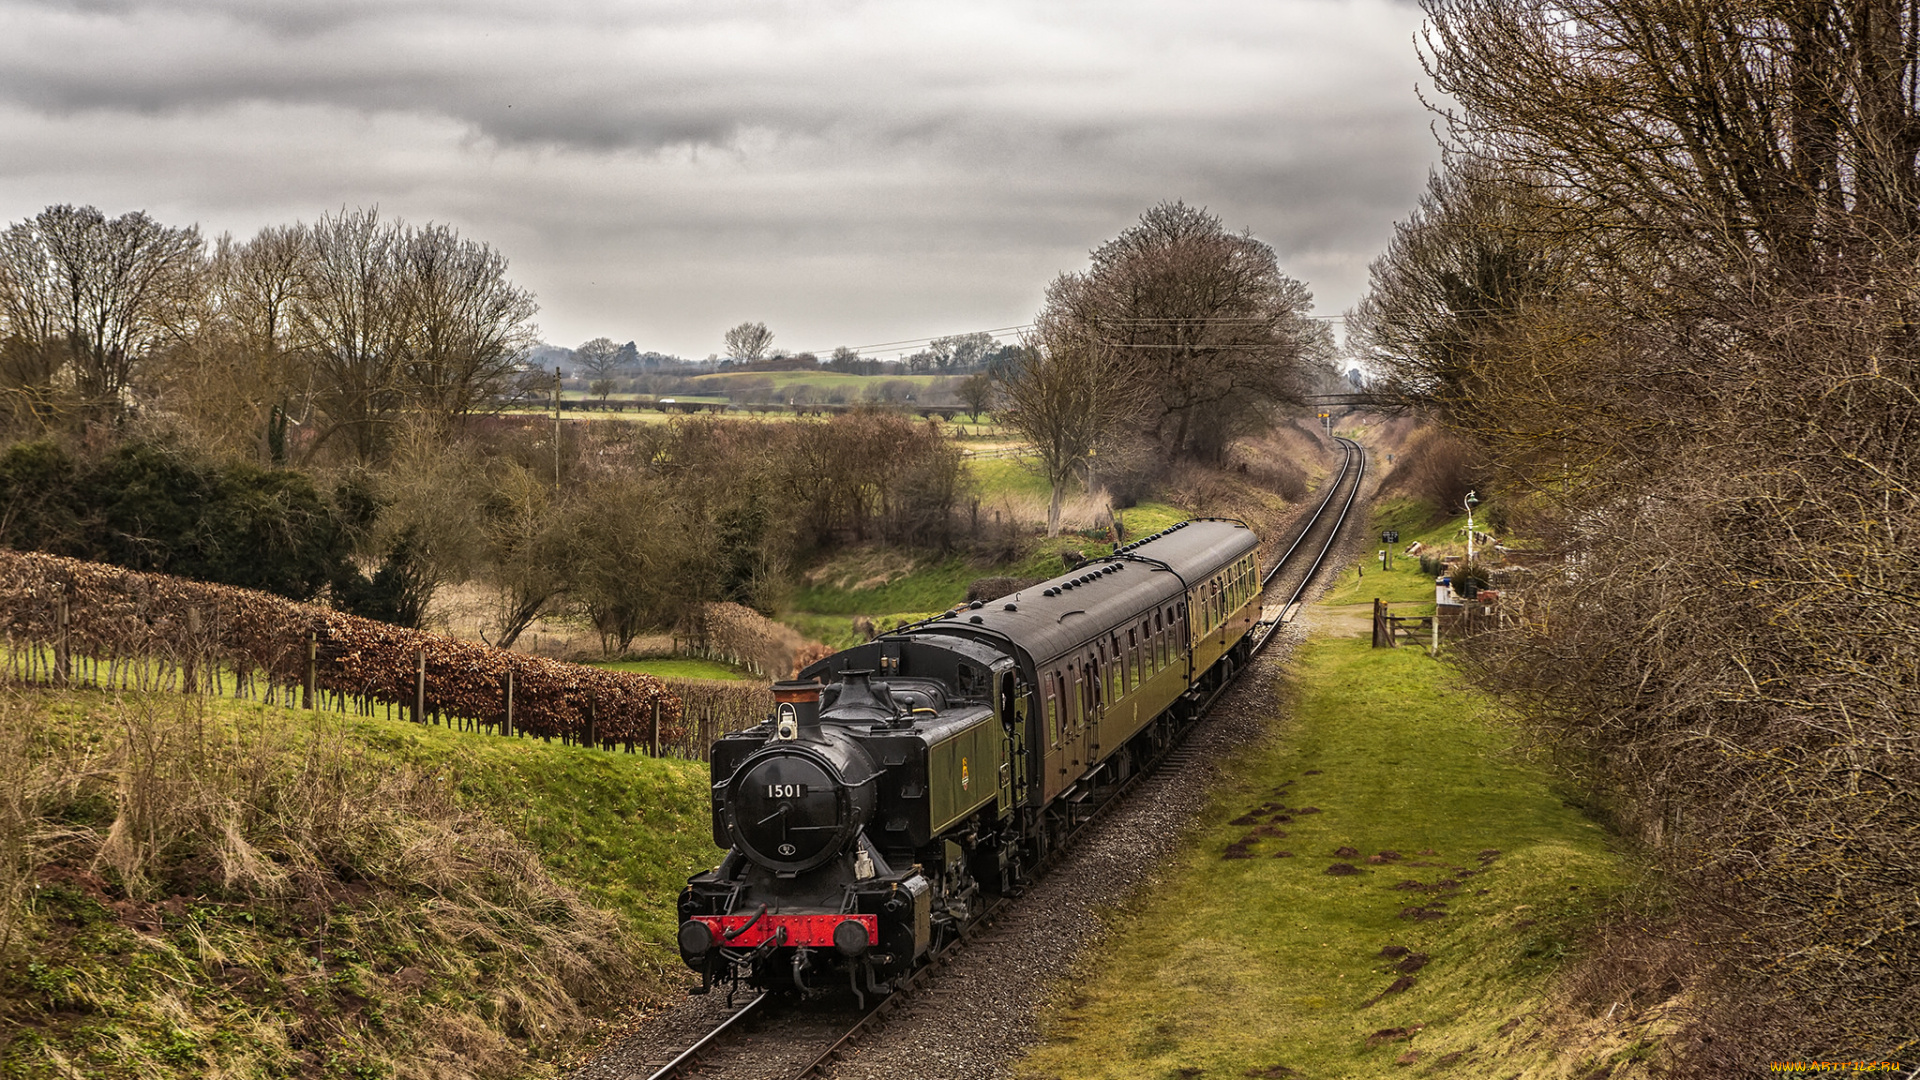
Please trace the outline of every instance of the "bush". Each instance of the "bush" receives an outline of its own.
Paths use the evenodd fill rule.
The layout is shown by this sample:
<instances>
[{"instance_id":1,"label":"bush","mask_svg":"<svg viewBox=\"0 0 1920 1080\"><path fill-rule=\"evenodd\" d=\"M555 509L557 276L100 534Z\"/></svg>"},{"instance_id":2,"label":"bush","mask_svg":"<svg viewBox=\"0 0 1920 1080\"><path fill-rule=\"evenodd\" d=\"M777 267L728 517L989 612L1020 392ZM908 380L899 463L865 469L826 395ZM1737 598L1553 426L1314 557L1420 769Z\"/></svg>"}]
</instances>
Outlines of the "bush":
<instances>
[{"instance_id":1,"label":"bush","mask_svg":"<svg viewBox=\"0 0 1920 1080\"><path fill-rule=\"evenodd\" d=\"M54 443L16 443L0 456L0 543L19 550L35 550L308 599L352 572L347 534L335 512L303 473L239 464L220 465L200 460L174 448L147 442L128 442L97 458L76 460Z\"/></svg>"},{"instance_id":2,"label":"bush","mask_svg":"<svg viewBox=\"0 0 1920 1080\"><path fill-rule=\"evenodd\" d=\"M1414 435L1397 461L1384 488L1399 490L1434 507L1436 519L1463 513L1465 496L1471 491L1486 486L1489 476L1479 450L1470 443L1437 426Z\"/></svg>"}]
</instances>

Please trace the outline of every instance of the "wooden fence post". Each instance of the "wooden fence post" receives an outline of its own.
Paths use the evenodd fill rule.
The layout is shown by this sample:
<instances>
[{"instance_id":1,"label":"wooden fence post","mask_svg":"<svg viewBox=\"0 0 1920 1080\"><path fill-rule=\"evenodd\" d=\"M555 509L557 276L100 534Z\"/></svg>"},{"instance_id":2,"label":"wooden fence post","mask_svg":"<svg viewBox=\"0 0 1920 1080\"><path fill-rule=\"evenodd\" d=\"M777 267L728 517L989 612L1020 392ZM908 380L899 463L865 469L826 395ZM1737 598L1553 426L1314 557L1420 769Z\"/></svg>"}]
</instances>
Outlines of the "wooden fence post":
<instances>
[{"instance_id":1,"label":"wooden fence post","mask_svg":"<svg viewBox=\"0 0 1920 1080\"><path fill-rule=\"evenodd\" d=\"M503 728L503 735L511 737L514 733L514 670L510 665L506 672L505 707L505 716Z\"/></svg>"},{"instance_id":2,"label":"wooden fence post","mask_svg":"<svg viewBox=\"0 0 1920 1080\"><path fill-rule=\"evenodd\" d=\"M1374 598L1373 605L1372 640L1372 648L1397 647L1392 624L1387 613L1387 606L1378 598Z\"/></svg>"},{"instance_id":3,"label":"wooden fence post","mask_svg":"<svg viewBox=\"0 0 1920 1080\"><path fill-rule=\"evenodd\" d=\"M588 699L587 720L585 732L585 741L588 746L598 748L597 732L597 712L596 708L597 694L590 692Z\"/></svg>"},{"instance_id":4,"label":"wooden fence post","mask_svg":"<svg viewBox=\"0 0 1920 1080\"><path fill-rule=\"evenodd\" d=\"M71 659L69 634L70 618L70 601L64 594L56 603L54 610L56 633L53 680L56 685L64 685L69 681Z\"/></svg>"},{"instance_id":5,"label":"wooden fence post","mask_svg":"<svg viewBox=\"0 0 1920 1080\"><path fill-rule=\"evenodd\" d=\"M196 660L202 627L201 613L198 607L188 607L186 614L187 648L181 683L181 693L192 694L197 690L196 669Z\"/></svg>"},{"instance_id":6,"label":"wooden fence post","mask_svg":"<svg viewBox=\"0 0 1920 1080\"><path fill-rule=\"evenodd\" d=\"M656 695L652 701L649 747L650 756L657 758L660 753L660 702Z\"/></svg>"},{"instance_id":7,"label":"wooden fence post","mask_svg":"<svg viewBox=\"0 0 1920 1080\"><path fill-rule=\"evenodd\" d=\"M417 654L416 689L414 708L414 722L419 723L425 723L426 709L426 661L424 649L420 649Z\"/></svg>"},{"instance_id":8,"label":"wooden fence post","mask_svg":"<svg viewBox=\"0 0 1920 1080\"><path fill-rule=\"evenodd\" d=\"M307 643L302 688L302 708L309 710L315 709L316 668L317 656L317 634L310 631Z\"/></svg>"}]
</instances>

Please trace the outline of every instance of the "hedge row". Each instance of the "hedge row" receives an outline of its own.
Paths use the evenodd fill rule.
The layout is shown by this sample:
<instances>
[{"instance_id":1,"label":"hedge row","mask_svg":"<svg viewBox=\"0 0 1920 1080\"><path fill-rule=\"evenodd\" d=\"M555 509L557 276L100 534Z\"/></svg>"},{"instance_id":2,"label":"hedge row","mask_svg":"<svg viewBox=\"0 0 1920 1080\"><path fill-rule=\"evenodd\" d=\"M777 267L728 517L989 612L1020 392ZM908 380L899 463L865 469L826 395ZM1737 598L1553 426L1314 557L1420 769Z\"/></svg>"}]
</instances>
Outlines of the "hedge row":
<instances>
[{"instance_id":1,"label":"hedge row","mask_svg":"<svg viewBox=\"0 0 1920 1080\"><path fill-rule=\"evenodd\" d=\"M505 731L510 677L514 731L610 747L684 742L682 700L658 677L571 664L369 620L251 590L208 584L44 554L0 551L0 626L18 676L103 684L127 685L164 681L185 689L215 685L208 672L226 672L236 693L290 702L295 695L328 694L367 713L376 702L413 710L424 686L425 714ZM36 672L32 657L52 650Z\"/></svg>"}]
</instances>

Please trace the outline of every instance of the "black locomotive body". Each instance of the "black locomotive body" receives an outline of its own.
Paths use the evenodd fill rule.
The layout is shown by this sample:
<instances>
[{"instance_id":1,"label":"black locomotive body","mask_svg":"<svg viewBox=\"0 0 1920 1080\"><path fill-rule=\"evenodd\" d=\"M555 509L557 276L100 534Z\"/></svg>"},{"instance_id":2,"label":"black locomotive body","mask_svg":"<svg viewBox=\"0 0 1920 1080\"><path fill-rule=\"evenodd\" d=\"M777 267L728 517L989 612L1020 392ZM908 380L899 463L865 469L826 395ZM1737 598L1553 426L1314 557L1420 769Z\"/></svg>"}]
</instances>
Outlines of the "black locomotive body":
<instances>
[{"instance_id":1,"label":"black locomotive body","mask_svg":"<svg viewBox=\"0 0 1920 1080\"><path fill-rule=\"evenodd\" d=\"M725 979L808 992L834 984L875 993L922 962L982 909L984 895L1016 893L1085 813L1172 740L1199 702L1247 657L1261 602L1253 533L1241 522L1204 519L1179 524L1058 578L988 604L975 603L821 660L775 688L776 715L760 726L720 738L712 750L713 839L729 852L717 868L693 877L680 899L682 957L708 987Z\"/></svg>"}]
</instances>

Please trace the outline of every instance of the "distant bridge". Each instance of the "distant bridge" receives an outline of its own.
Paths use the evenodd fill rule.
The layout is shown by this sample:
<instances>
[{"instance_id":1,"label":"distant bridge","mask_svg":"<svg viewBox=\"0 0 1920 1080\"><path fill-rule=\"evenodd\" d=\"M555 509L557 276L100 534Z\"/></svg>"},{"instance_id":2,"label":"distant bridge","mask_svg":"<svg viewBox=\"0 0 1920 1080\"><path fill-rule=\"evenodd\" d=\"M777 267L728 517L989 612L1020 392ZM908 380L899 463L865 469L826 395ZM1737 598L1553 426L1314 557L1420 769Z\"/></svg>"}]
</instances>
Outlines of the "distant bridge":
<instances>
[{"instance_id":1,"label":"distant bridge","mask_svg":"<svg viewBox=\"0 0 1920 1080\"><path fill-rule=\"evenodd\" d=\"M1311 407L1339 406L1388 410L1399 410L1409 407L1401 397L1384 393L1353 392L1338 394L1303 395L1301 401Z\"/></svg>"}]
</instances>

